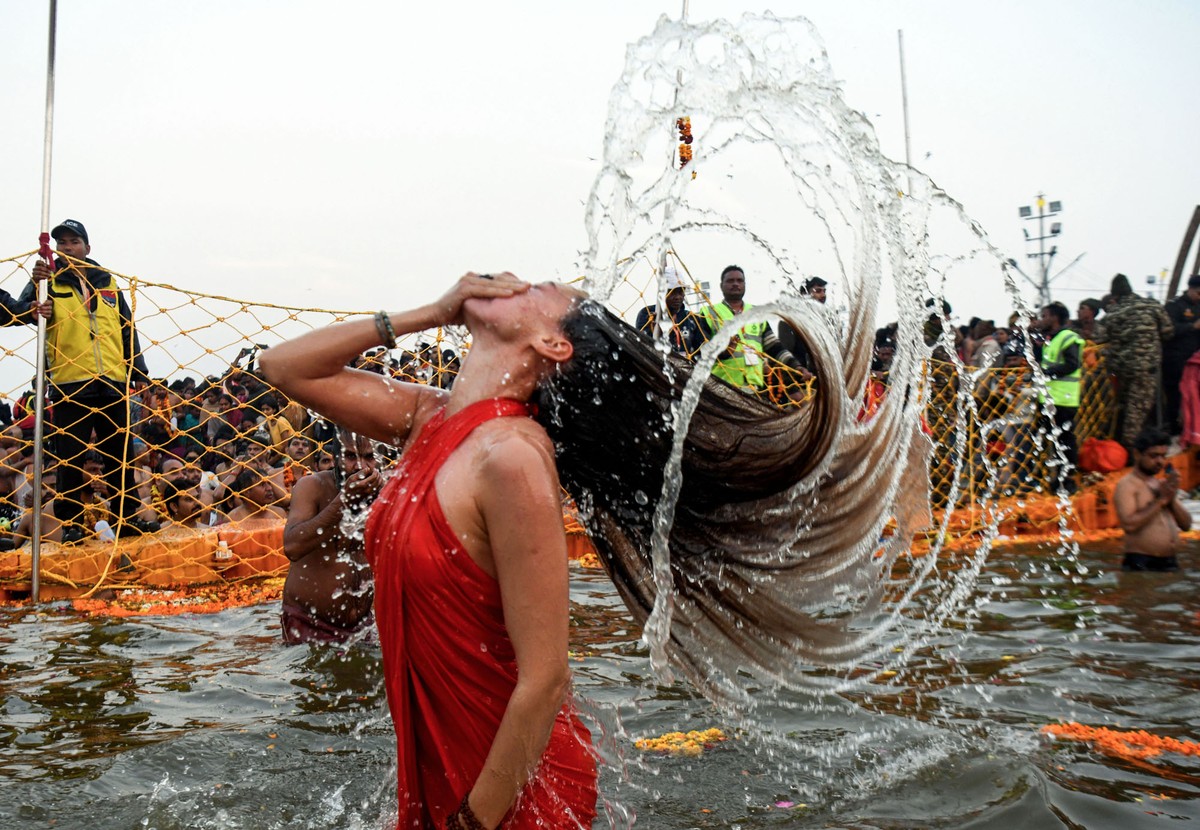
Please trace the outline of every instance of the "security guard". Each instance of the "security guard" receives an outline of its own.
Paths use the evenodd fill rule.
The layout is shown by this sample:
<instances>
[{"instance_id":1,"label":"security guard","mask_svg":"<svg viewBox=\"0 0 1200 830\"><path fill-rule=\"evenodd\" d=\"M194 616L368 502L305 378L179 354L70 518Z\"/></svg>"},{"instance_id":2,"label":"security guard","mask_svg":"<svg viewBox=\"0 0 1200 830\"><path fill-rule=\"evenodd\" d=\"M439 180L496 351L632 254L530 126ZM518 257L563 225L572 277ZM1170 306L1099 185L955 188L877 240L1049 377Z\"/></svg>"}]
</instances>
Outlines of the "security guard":
<instances>
[{"instance_id":1,"label":"security guard","mask_svg":"<svg viewBox=\"0 0 1200 830\"><path fill-rule=\"evenodd\" d=\"M56 420L50 449L60 462L59 495L55 500L56 515L64 524L64 542L92 531L80 525L83 511L81 495L85 482L81 462L95 431L95 447L104 458L106 481L115 493L119 533L126 534L158 529L156 523L136 519L139 504L134 493L129 456L129 385L148 382L147 369L125 297L117 288L111 275L88 256L91 251L88 234L82 223L68 219L52 230L59 254L53 271L41 260L33 267L33 278L17 301L19 311L14 322L33 324L38 316L47 317L47 365ZM36 282L48 278L48 301L38 305Z\"/></svg>"},{"instance_id":2,"label":"security guard","mask_svg":"<svg viewBox=\"0 0 1200 830\"><path fill-rule=\"evenodd\" d=\"M714 376L734 386L754 392L764 391L766 386L763 361L768 356L798 370L800 365L794 356L781 344L767 322L748 323L731 340L727 349L721 353L713 370ZM738 265L729 265L722 272L720 282L723 300L705 309L703 315L706 339L710 340L724 323L754 307L743 300L746 286L744 271Z\"/></svg>"},{"instance_id":3,"label":"security guard","mask_svg":"<svg viewBox=\"0 0 1200 830\"><path fill-rule=\"evenodd\" d=\"M1060 429L1059 440L1070 468L1077 465L1077 444L1074 428L1081 400L1082 378L1082 352L1085 341L1074 331L1067 326L1071 318L1068 309L1059 301L1042 308L1038 327L1046 339L1040 355L1040 365L1047 378L1047 394L1054 407L1053 423ZM1062 469L1055 478L1057 484L1067 485L1069 469Z\"/></svg>"}]
</instances>

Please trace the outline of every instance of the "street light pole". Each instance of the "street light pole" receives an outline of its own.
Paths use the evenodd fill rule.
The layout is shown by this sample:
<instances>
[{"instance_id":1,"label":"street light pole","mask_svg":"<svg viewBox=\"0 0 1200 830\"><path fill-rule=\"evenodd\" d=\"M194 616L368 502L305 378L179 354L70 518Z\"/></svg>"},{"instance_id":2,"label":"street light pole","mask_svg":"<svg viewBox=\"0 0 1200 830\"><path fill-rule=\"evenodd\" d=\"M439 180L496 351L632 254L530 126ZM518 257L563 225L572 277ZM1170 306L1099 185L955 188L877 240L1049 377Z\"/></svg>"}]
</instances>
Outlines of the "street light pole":
<instances>
[{"instance_id":1,"label":"street light pole","mask_svg":"<svg viewBox=\"0 0 1200 830\"><path fill-rule=\"evenodd\" d=\"M1043 193L1039 193L1036 201L1037 213L1035 218L1032 207L1025 206L1019 207L1019 216L1025 220L1038 219L1038 237L1030 237L1029 232L1024 230L1027 243L1037 241L1039 250L1035 253L1027 253L1027 258L1038 260L1038 269L1040 273L1040 279L1035 285L1038 291L1039 306L1045 306L1051 302L1050 293L1051 278L1049 274L1053 259L1057 254L1057 246L1053 244L1047 252L1045 241L1055 239L1060 235L1062 228L1061 222L1051 222L1048 234L1044 223L1047 219L1057 216L1062 210L1061 202L1055 201L1047 202Z\"/></svg>"}]
</instances>

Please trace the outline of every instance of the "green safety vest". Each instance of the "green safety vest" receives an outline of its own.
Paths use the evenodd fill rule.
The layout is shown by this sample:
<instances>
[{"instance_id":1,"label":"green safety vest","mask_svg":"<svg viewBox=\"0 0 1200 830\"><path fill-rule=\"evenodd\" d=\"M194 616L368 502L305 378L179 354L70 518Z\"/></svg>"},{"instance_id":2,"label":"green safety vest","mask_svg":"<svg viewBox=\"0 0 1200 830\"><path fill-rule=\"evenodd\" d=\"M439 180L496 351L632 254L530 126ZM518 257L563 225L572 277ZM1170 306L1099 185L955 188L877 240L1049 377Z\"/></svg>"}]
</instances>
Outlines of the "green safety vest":
<instances>
[{"instance_id":1,"label":"green safety vest","mask_svg":"<svg viewBox=\"0 0 1200 830\"><path fill-rule=\"evenodd\" d=\"M1082 353L1080 366L1069 375L1059 378L1048 379L1047 388L1050 398L1056 407L1078 408L1080 406L1082 373ZM1058 362L1061 352L1074 344L1079 344L1081 349L1085 342L1075 331L1064 328L1057 333L1051 341L1044 346L1041 359L1042 368Z\"/></svg>"},{"instance_id":2,"label":"green safety vest","mask_svg":"<svg viewBox=\"0 0 1200 830\"><path fill-rule=\"evenodd\" d=\"M719 359L713 368L713 375L737 387L765 388L763 361L763 341L767 327L767 322L756 322L743 327L739 333L741 341L733 357ZM733 319L736 315L725 302L720 302L709 308L704 309L704 316L709 329L714 332L725 322ZM744 311L748 311L753 307L748 303L744 303Z\"/></svg>"}]
</instances>

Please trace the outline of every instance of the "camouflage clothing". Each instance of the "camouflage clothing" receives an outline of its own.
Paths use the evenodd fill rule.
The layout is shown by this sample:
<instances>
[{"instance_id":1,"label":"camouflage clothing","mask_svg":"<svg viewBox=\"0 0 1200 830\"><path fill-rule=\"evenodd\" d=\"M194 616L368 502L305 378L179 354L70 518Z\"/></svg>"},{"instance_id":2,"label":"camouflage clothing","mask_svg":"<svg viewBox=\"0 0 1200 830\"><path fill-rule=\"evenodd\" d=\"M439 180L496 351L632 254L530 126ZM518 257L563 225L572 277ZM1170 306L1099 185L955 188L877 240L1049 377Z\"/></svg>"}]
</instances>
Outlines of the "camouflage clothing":
<instances>
[{"instance_id":1,"label":"camouflage clothing","mask_svg":"<svg viewBox=\"0 0 1200 830\"><path fill-rule=\"evenodd\" d=\"M1109 344L1106 357L1110 369L1117 379L1120 417L1119 440L1128 447L1143 427L1157 400L1159 379L1163 356L1163 343L1174 335L1173 325L1162 304L1154 300L1134 295L1119 297L1104 317L1104 326L1096 334L1096 342Z\"/></svg>"}]
</instances>

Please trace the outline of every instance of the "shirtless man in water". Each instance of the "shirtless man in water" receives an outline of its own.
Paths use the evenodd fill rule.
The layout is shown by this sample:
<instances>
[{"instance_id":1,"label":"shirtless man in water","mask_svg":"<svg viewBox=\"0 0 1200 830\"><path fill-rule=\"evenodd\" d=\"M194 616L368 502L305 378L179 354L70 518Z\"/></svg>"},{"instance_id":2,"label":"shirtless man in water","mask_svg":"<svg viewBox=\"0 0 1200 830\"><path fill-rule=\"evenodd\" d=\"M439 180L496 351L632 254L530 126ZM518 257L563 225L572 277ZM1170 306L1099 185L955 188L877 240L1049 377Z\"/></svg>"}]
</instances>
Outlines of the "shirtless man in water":
<instances>
[{"instance_id":1,"label":"shirtless man in water","mask_svg":"<svg viewBox=\"0 0 1200 830\"><path fill-rule=\"evenodd\" d=\"M373 590L369 568L364 558L362 536L348 537L341 532L341 522L346 506L357 513L370 504L382 485L371 440L340 430L339 460L333 469L310 474L296 482L284 535L284 551L291 563L284 588L282 607L283 638L286 643L317 642L344 642L356 632L370 625Z\"/></svg>"},{"instance_id":2,"label":"shirtless man in water","mask_svg":"<svg viewBox=\"0 0 1200 830\"><path fill-rule=\"evenodd\" d=\"M1145 429L1134 440L1134 467L1118 482L1114 495L1114 502L1120 524L1124 532L1124 554L1123 569L1133 571L1165 571L1178 569L1176 554L1180 531L1190 529L1192 522L1191 516L1178 501L1179 475L1166 461L1170 437L1158 429ZM1165 480L1155 477L1165 469L1167 474Z\"/></svg>"}]
</instances>

